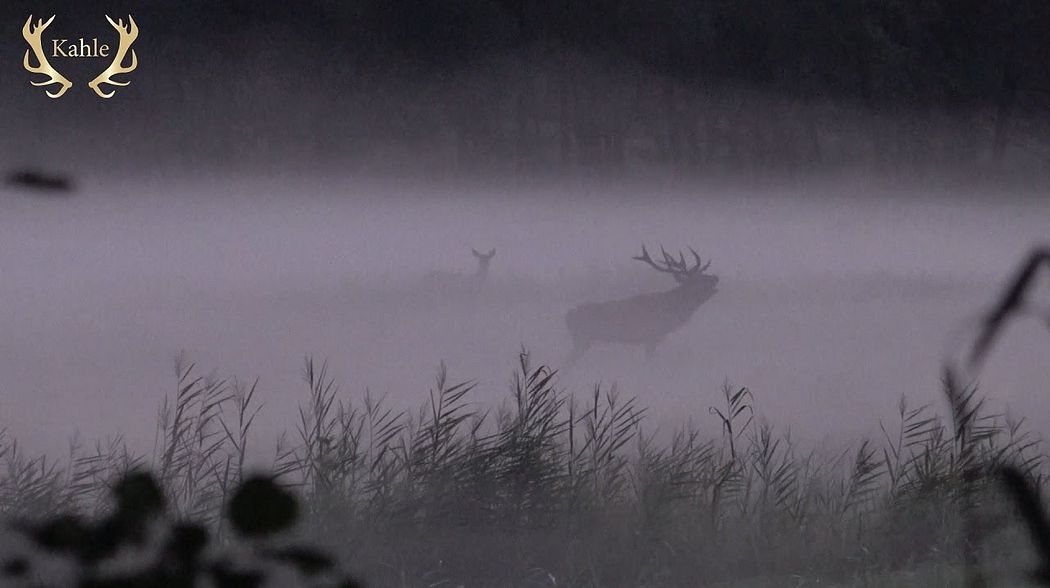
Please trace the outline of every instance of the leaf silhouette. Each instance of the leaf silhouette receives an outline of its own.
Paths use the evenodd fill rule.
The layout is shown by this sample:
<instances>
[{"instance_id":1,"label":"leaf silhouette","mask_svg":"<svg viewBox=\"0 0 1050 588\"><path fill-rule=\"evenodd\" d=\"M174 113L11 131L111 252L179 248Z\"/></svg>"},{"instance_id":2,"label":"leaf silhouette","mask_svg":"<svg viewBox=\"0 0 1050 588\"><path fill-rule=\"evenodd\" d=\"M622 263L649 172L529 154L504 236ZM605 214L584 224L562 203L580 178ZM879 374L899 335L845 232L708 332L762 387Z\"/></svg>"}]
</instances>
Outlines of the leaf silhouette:
<instances>
[{"instance_id":1,"label":"leaf silhouette","mask_svg":"<svg viewBox=\"0 0 1050 588\"><path fill-rule=\"evenodd\" d=\"M25 530L31 540L44 550L52 552L71 552L76 550L88 540L89 531L86 526L79 518L69 515L64 515L55 518L38 526L28 526Z\"/></svg>"},{"instance_id":2,"label":"leaf silhouette","mask_svg":"<svg viewBox=\"0 0 1050 588\"><path fill-rule=\"evenodd\" d=\"M226 564L215 564L211 570L211 574L214 580L215 584L221 588L255 588L262 585L264 578L262 573L251 571L238 571L230 569Z\"/></svg>"},{"instance_id":3,"label":"leaf silhouette","mask_svg":"<svg viewBox=\"0 0 1050 588\"><path fill-rule=\"evenodd\" d=\"M287 562L293 565L301 572L307 575L315 575L324 571L332 568L334 564L331 558L325 554L310 548L297 546L271 551L268 555L273 559Z\"/></svg>"},{"instance_id":4,"label":"leaf silhouette","mask_svg":"<svg viewBox=\"0 0 1050 588\"><path fill-rule=\"evenodd\" d=\"M287 491L281 488L269 477L258 476L246 480L237 491L230 504L229 517L234 529L243 536L253 538L269 535L289 528L295 521L298 515L298 506L295 497Z\"/></svg>"},{"instance_id":5,"label":"leaf silhouette","mask_svg":"<svg viewBox=\"0 0 1050 588\"><path fill-rule=\"evenodd\" d=\"M150 474L143 472L135 472L127 476L116 486L114 493L118 507L118 512L125 516L131 517L142 518L159 514L163 511L165 504L164 496L162 490Z\"/></svg>"},{"instance_id":6,"label":"leaf silhouette","mask_svg":"<svg viewBox=\"0 0 1050 588\"><path fill-rule=\"evenodd\" d=\"M13 559L5 560L0 568L5 576L14 577L20 577L24 576L29 572L30 568L29 562L22 558L15 558Z\"/></svg>"},{"instance_id":7,"label":"leaf silhouette","mask_svg":"<svg viewBox=\"0 0 1050 588\"><path fill-rule=\"evenodd\" d=\"M207 530L201 525L183 523L175 526L172 530L172 535L167 546L167 551L178 561L187 565L197 560L207 545L209 539Z\"/></svg>"}]
</instances>

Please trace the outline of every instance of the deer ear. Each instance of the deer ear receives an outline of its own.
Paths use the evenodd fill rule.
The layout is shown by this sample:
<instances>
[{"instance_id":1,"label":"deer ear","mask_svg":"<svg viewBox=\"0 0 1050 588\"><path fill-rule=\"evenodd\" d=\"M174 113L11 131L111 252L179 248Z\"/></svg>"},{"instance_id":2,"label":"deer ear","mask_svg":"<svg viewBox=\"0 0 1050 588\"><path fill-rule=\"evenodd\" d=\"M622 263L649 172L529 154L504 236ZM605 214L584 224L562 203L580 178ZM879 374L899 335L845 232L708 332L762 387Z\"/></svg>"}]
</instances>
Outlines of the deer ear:
<instances>
[{"instance_id":1,"label":"deer ear","mask_svg":"<svg viewBox=\"0 0 1050 588\"><path fill-rule=\"evenodd\" d=\"M472 254L477 257L482 257L482 254L477 251L476 249L472 248L471 247Z\"/></svg>"},{"instance_id":2,"label":"deer ear","mask_svg":"<svg viewBox=\"0 0 1050 588\"><path fill-rule=\"evenodd\" d=\"M490 258L494 256L496 252L495 248L492 248L489 252L486 257L488 257Z\"/></svg>"}]
</instances>

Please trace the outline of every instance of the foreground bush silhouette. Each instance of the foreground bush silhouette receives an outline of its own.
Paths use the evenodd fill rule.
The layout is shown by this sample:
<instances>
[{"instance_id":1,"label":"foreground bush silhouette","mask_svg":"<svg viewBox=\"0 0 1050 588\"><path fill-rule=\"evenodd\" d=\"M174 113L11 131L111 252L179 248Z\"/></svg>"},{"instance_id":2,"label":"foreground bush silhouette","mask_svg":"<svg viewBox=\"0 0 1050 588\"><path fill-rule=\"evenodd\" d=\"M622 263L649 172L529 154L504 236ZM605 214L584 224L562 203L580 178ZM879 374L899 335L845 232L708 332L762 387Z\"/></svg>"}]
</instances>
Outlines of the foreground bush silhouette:
<instances>
[{"instance_id":1,"label":"foreground bush silhouette","mask_svg":"<svg viewBox=\"0 0 1050 588\"><path fill-rule=\"evenodd\" d=\"M271 543L273 536L292 527L299 515L297 499L268 477L253 477L244 481L231 497L226 514L230 525L244 545L230 545L229 554L209 549L210 533L205 526L191 522L168 521L163 492L150 474L138 472L127 475L113 490L116 507L113 513L94 522L74 515L60 515L42 523L26 522L16 523L13 528L46 554L71 559L74 565L75 585L81 588L125 588L136 587L177 588L211 585L222 587L261 587L269 577L284 568L296 571L305 585L357 588L361 585L354 580L335 573L335 564L329 556L311 547L299 545L278 546ZM21 580L33 586L41 586L30 559L25 557L8 557L0 563L1 572L7 580ZM135 563L125 563L125 555L139 556Z\"/></svg>"},{"instance_id":2,"label":"foreground bush silhouette","mask_svg":"<svg viewBox=\"0 0 1050 588\"><path fill-rule=\"evenodd\" d=\"M1035 314L1050 327L1050 317L1044 309L1032 304L1031 300L1038 286L1040 274L1050 271L1050 246L1034 248L1027 256L994 305L984 313L971 340L965 342L962 360L947 359L944 366L944 389L952 412L956 441L963 473L960 506L964 522L964 560L967 570L967 586L987 586L987 581L977 562L977 545L982 540L979 521L976 515L974 491L981 477L990 474L997 478L1027 529L1028 534L1039 560L1038 568L1029 574L1029 579L1037 585L1050 586L1050 524L1040 495L1043 473L1019 463L1008 463L982 468L982 461L975 448L981 441L980 423L983 399L977 397L975 389L967 389L960 381L975 380L988 356L1008 324L1027 315Z\"/></svg>"}]
</instances>

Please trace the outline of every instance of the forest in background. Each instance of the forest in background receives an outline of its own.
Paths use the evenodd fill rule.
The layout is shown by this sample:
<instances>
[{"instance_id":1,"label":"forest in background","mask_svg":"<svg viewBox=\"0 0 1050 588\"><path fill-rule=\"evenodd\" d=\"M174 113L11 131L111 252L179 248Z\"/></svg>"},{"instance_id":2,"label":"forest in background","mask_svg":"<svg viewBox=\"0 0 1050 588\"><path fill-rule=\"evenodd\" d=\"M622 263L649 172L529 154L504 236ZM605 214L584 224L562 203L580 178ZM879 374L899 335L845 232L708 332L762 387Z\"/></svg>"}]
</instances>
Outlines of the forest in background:
<instances>
[{"instance_id":1,"label":"forest in background","mask_svg":"<svg viewBox=\"0 0 1050 588\"><path fill-rule=\"evenodd\" d=\"M701 174L770 173L865 169L908 173L934 170L1040 173L1050 155L1047 109L1050 104L1050 6L1021 0L971 1L818 0L761 2L754 0L679 2L642 0L484 1L359 1L308 0L290 5L277 2L184 2L177 5L127 4L143 31L136 46L141 64L118 100L101 101L87 90L53 102L28 85L29 75L20 69L0 92L23 113L0 153L46 159L81 158L93 165L131 150L143 157L191 165L352 162L357 170L452 172L618 171L653 167ZM92 6L58 7L55 34L112 33ZM109 150L89 154L66 141L75 132L104 133ZM14 23L47 8L18 0L6 12ZM13 33L0 43L17 56L25 49L23 40Z\"/></svg>"}]
</instances>

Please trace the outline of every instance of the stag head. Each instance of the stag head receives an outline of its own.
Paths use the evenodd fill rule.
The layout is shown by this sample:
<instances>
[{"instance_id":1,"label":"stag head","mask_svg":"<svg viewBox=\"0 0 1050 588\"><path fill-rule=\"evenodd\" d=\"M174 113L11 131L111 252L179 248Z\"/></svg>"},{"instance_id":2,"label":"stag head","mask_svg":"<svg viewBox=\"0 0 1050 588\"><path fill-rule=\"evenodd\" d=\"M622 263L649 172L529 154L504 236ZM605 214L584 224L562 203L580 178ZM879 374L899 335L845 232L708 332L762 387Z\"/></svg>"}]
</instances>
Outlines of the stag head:
<instances>
[{"instance_id":1,"label":"stag head","mask_svg":"<svg viewBox=\"0 0 1050 588\"><path fill-rule=\"evenodd\" d=\"M472 249L472 253L478 261L478 266L476 276L482 278L487 275L490 263L496 252L494 248L489 250L487 253L482 253L473 248Z\"/></svg>"},{"instance_id":2,"label":"stag head","mask_svg":"<svg viewBox=\"0 0 1050 588\"><path fill-rule=\"evenodd\" d=\"M472 252L475 257L482 261L487 261L491 260L494 256L496 252L494 248L486 253L482 253L472 248Z\"/></svg>"},{"instance_id":3,"label":"stag head","mask_svg":"<svg viewBox=\"0 0 1050 588\"><path fill-rule=\"evenodd\" d=\"M671 255L661 246L662 262L654 261L643 243L641 255L633 257L632 259L641 261L660 272L670 274L678 284L683 286L698 287L706 289L714 289L718 282L718 277L705 273L711 263L710 259L706 264L702 264L700 256L690 246L689 250L695 261L691 264L680 250L677 258Z\"/></svg>"}]
</instances>

